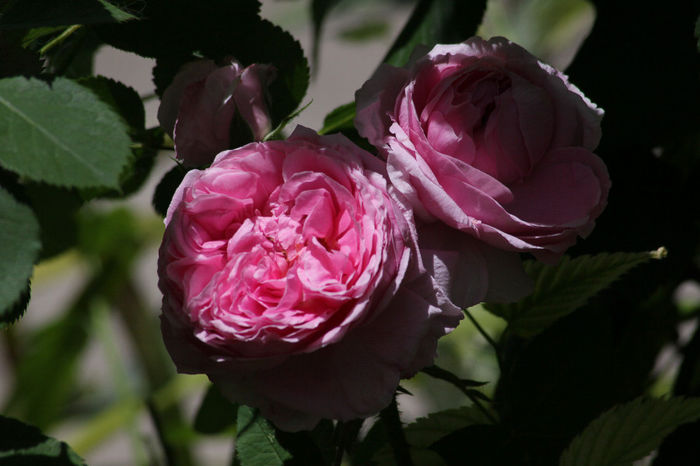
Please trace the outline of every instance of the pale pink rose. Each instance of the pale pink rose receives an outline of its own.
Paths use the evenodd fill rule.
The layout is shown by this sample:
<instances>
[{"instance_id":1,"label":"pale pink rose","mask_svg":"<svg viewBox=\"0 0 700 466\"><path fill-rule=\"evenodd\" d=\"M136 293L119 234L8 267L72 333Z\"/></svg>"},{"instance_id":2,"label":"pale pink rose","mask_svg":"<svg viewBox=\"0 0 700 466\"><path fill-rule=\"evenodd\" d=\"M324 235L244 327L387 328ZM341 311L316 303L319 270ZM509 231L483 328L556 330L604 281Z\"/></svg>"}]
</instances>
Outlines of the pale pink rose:
<instances>
[{"instance_id":1,"label":"pale pink rose","mask_svg":"<svg viewBox=\"0 0 700 466\"><path fill-rule=\"evenodd\" d=\"M371 415L388 405L401 378L410 376L433 361L438 338L452 330L463 316L449 295L461 284L457 305L472 305L484 298L492 287L484 277L504 267L499 258L465 243L461 257L436 238L425 252L425 268L416 244L416 230L411 211L403 199L386 181L385 164L340 135L320 136L305 128L297 128L288 140L254 143L219 154L207 170L190 170L177 190L165 218L166 229L159 256L159 286L164 295L161 322L165 344L180 373L205 373L231 400L260 408L263 415L285 430L310 429L322 418L347 420ZM448 268L466 272L457 283Z\"/></svg>"},{"instance_id":2,"label":"pale pink rose","mask_svg":"<svg viewBox=\"0 0 700 466\"><path fill-rule=\"evenodd\" d=\"M418 217L428 221L440 220L496 247L516 251L528 251L543 259L556 259L581 236L588 235L606 204L610 181L605 164L592 152L600 140L600 122L603 112L592 103L557 70L540 62L525 50L503 38L483 39L476 37L459 44L437 46L402 69L383 64L375 74L357 93L356 128L386 157L391 181L410 201Z\"/></svg>"},{"instance_id":3,"label":"pale pink rose","mask_svg":"<svg viewBox=\"0 0 700 466\"><path fill-rule=\"evenodd\" d=\"M233 148L236 142L231 140L232 126L237 118L250 129L252 139L259 141L271 130L271 123L265 99L268 83L273 79L274 71L270 65L255 64L245 67L232 60L229 65L220 67L210 60L201 60L185 64L164 92L158 112L158 119L164 130L174 138L176 156L187 166L191 167L209 164L220 151Z\"/></svg>"}]
</instances>

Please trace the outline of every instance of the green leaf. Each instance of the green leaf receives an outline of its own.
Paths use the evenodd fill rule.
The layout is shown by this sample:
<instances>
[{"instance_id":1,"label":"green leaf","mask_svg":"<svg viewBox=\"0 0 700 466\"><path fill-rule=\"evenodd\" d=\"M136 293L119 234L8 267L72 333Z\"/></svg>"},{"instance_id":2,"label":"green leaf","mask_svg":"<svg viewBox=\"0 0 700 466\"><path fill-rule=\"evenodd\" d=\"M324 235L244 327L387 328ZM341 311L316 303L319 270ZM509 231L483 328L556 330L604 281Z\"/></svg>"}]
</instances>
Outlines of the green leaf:
<instances>
[{"instance_id":1,"label":"green leaf","mask_svg":"<svg viewBox=\"0 0 700 466\"><path fill-rule=\"evenodd\" d=\"M196 51L210 58L222 58L227 54L224 50L234 47L244 48L249 47L255 48L258 38L246 36L254 22L260 21L258 14L261 3L257 0L200 0L196 2L189 0L151 0L145 3L140 20L117 24L105 24L98 27L98 33L103 40L113 46L124 50L131 51L145 57L158 58L169 56L182 58ZM220 56L210 56L208 52L212 48L224 51ZM231 38L237 39L239 43L230 43Z\"/></svg>"},{"instance_id":2,"label":"green leaf","mask_svg":"<svg viewBox=\"0 0 700 466\"><path fill-rule=\"evenodd\" d=\"M17 321L25 312L31 298L31 280L28 280L25 288L13 305L3 312L2 319L0 319L0 329Z\"/></svg>"},{"instance_id":3,"label":"green leaf","mask_svg":"<svg viewBox=\"0 0 700 466\"><path fill-rule=\"evenodd\" d=\"M156 187L152 201L152 204L157 213L164 217L167 215L167 211L177 187L179 186L187 172L187 170L181 166L177 165L167 172Z\"/></svg>"},{"instance_id":4,"label":"green leaf","mask_svg":"<svg viewBox=\"0 0 700 466\"><path fill-rule=\"evenodd\" d=\"M98 48L103 45L91 28L87 28L80 25L75 25L67 28L59 34L47 40L43 39L31 47L37 49L42 55L44 67L44 75L53 76L62 76L66 78L81 78L93 74L94 58Z\"/></svg>"},{"instance_id":5,"label":"green leaf","mask_svg":"<svg viewBox=\"0 0 700 466\"><path fill-rule=\"evenodd\" d=\"M308 103L300 107L292 113L286 117L271 131L263 138L263 141L284 139L284 129L292 120L298 116L311 105L313 101L309 101Z\"/></svg>"},{"instance_id":6,"label":"green leaf","mask_svg":"<svg viewBox=\"0 0 700 466\"><path fill-rule=\"evenodd\" d=\"M58 466L80 466L85 464L84 460L77 455L67 444L42 434L37 428L11 418L0 416L0 458L0 463L10 466L28 466L35 465Z\"/></svg>"},{"instance_id":7,"label":"green leaf","mask_svg":"<svg viewBox=\"0 0 700 466\"><path fill-rule=\"evenodd\" d=\"M591 256L585 255L572 259L566 256L556 265L552 266L533 261L525 262L525 271L534 280L534 290L532 294L516 303L506 304L487 303L484 308L508 321L508 330L522 336L532 337L548 327L557 320L583 306L589 299L608 286L629 270L653 258L666 254L663 249L655 252L600 254Z\"/></svg>"},{"instance_id":8,"label":"green leaf","mask_svg":"<svg viewBox=\"0 0 700 466\"><path fill-rule=\"evenodd\" d=\"M465 1L443 0L421 0L415 8L406 25L384 59L385 62L395 66L402 66L407 63L416 46L421 45L431 47L438 43L452 43L461 42L474 35L482 19L486 4L486 0L471 0Z\"/></svg>"},{"instance_id":9,"label":"green leaf","mask_svg":"<svg viewBox=\"0 0 700 466\"><path fill-rule=\"evenodd\" d=\"M29 49L24 46L24 36L23 31L8 31L0 34L0 55L3 59L0 63L0 78L22 75L25 76L34 76L39 75L42 71L42 64L39 55L36 51Z\"/></svg>"},{"instance_id":10,"label":"green leaf","mask_svg":"<svg viewBox=\"0 0 700 466\"><path fill-rule=\"evenodd\" d=\"M312 44L312 58L315 65L317 65L320 47L320 39L325 18L332 9L339 4L341 0L313 0L311 4L311 12L313 27Z\"/></svg>"},{"instance_id":11,"label":"green leaf","mask_svg":"<svg viewBox=\"0 0 700 466\"><path fill-rule=\"evenodd\" d=\"M344 104L336 108L325 116L322 128L319 130L319 134L326 134L339 131L345 129L350 129L354 127L353 121L355 116L356 110L355 102L349 102L351 103Z\"/></svg>"},{"instance_id":12,"label":"green leaf","mask_svg":"<svg viewBox=\"0 0 700 466\"><path fill-rule=\"evenodd\" d=\"M372 460L376 459L377 456L381 455L388 458L393 458L393 454L388 444L386 429L382 420L377 418L373 425L360 441L354 447L352 451L351 464L363 465L366 464L372 464Z\"/></svg>"},{"instance_id":13,"label":"green leaf","mask_svg":"<svg viewBox=\"0 0 700 466\"><path fill-rule=\"evenodd\" d=\"M96 24L129 21L137 18L134 14L118 6L118 2L109 2L104 0L21 0L13 3L0 17L0 29L25 29L50 26L61 26L79 24Z\"/></svg>"},{"instance_id":14,"label":"green leaf","mask_svg":"<svg viewBox=\"0 0 700 466\"><path fill-rule=\"evenodd\" d=\"M41 246L39 238L39 224L31 208L18 202L13 196L0 186L0 276L4 278L0 282L0 321L5 322L13 321L24 309L18 310L15 306L23 307L20 301L27 288L32 272L34 263L38 256Z\"/></svg>"},{"instance_id":15,"label":"green leaf","mask_svg":"<svg viewBox=\"0 0 700 466\"><path fill-rule=\"evenodd\" d=\"M110 78L102 76L90 76L78 80L78 83L89 89L103 102L110 106L122 119L129 127L133 133L137 134L143 131L145 127L145 112L142 100L137 92L132 88Z\"/></svg>"},{"instance_id":16,"label":"green leaf","mask_svg":"<svg viewBox=\"0 0 700 466\"><path fill-rule=\"evenodd\" d=\"M560 466L614 466L631 465L633 461L643 458L659 446L664 437L683 424L700 418L700 398L649 399L639 398L631 402L613 407L589 424L579 436L575 438L561 456Z\"/></svg>"},{"instance_id":17,"label":"green leaf","mask_svg":"<svg viewBox=\"0 0 700 466\"><path fill-rule=\"evenodd\" d=\"M117 187L119 175L129 156L130 141L123 123L110 107L99 100L91 91L76 83L64 78L56 78L51 87L39 80L18 77L0 80L0 143L4 147L0 154L0 165L32 180L46 182L54 185L84 187Z\"/></svg>"},{"instance_id":18,"label":"green leaf","mask_svg":"<svg viewBox=\"0 0 700 466\"><path fill-rule=\"evenodd\" d=\"M238 406L222 396L221 392L216 386L212 385L208 389L197 412L194 422L194 429L200 433L209 434L215 434L223 432L235 426L237 417Z\"/></svg>"},{"instance_id":19,"label":"green leaf","mask_svg":"<svg viewBox=\"0 0 700 466\"><path fill-rule=\"evenodd\" d=\"M483 424L474 424L454 431L441 438L432 445L430 450L437 452L447 465L454 465L465 464L465 457L468 458L468 464L483 466L518 465L523 464L523 458L531 459L520 451L514 443L514 433L503 425ZM530 460L529 464L537 465L548 464Z\"/></svg>"},{"instance_id":20,"label":"green leaf","mask_svg":"<svg viewBox=\"0 0 700 466\"><path fill-rule=\"evenodd\" d=\"M62 252L76 243L77 231L75 215L84 202L75 190L69 190L41 183L27 183L24 187L24 191L29 200L40 225L40 233L41 247L40 260L46 259Z\"/></svg>"},{"instance_id":21,"label":"green leaf","mask_svg":"<svg viewBox=\"0 0 700 466\"><path fill-rule=\"evenodd\" d=\"M471 425L484 424L491 424L491 422L485 414L473 405L458 408L446 410L430 414L426 417L420 418L405 427L404 431L408 444L414 447L427 448L438 440L454 431Z\"/></svg>"},{"instance_id":22,"label":"green leaf","mask_svg":"<svg viewBox=\"0 0 700 466\"><path fill-rule=\"evenodd\" d=\"M276 438L280 445L292 456L293 461L285 463L289 466L298 465L332 465L336 454L336 445L341 441L345 445L351 444L359 429L362 420L345 422L342 428L335 427L332 421L324 419L311 431L286 432L276 429Z\"/></svg>"},{"instance_id":23,"label":"green leaf","mask_svg":"<svg viewBox=\"0 0 700 466\"><path fill-rule=\"evenodd\" d=\"M354 26L343 29L338 33L338 37L344 40L352 42L363 42L379 38L385 36L390 30L390 26L388 22L383 20L370 20Z\"/></svg>"},{"instance_id":24,"label":"green leaf","mask_svg":"<svg viewBox=\"0 0 700 466\"><path fill-rule=\"evenodd\" d=\"M282 466L285 460L290 459L291 455L279 444L275 436L275 429L254 409L243 405L238 408L236 452L242 466Z\"/></svg>"}]
</instances>

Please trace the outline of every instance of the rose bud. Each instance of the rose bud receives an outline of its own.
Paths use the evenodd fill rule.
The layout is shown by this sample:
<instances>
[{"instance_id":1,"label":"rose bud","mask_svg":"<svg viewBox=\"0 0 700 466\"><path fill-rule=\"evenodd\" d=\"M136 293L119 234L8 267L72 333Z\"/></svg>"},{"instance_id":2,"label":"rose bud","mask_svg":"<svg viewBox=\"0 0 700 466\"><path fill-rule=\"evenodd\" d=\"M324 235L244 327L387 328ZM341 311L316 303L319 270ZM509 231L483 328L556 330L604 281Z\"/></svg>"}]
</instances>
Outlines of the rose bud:
<instances>
[{"instance_id":1,"label":"rose bud","mask_svg":"<svg viewBox=\"0 0 700 466\"><path fill-rule=\"evenodd\" d=\"M271 122L265 99L268 83L273 79L274 67L256 63L245 68L233 59L227 66L219 67L211 60L200 60L184 65L164 92L158 112L158 118L162 127L174 140L176 157L189 167L208 165L220 151L232 148L254 140L259 141L271 130ZM246 135L241 140L240 134Z\"/></svg>"},{"instance_id":2,"label":"rose bud","mask_svg":"<svg viewBox=\"0 0 700 466\"><path fill-rule=\"evenodd\" d=\"M588 235L606 204L610 181L605 164L592 152L600 140L600 122L603 112L587 99L562 73L539 61L525 50L503 38L485 40L476 37L459 44L437 45L426 55L416 59L404 68L382 65L375 74L356 94L357 112L355 123L360 133L376 146L386 159L391 183L408 198L418 217L428 221L439 220L498 248L531 253L542 260L555 260L580 237Z\"/></svg>"},{"instance_id":3,"label":"rose bud","mask_svg":"<svg viewBox=\"0 0 700 466\"><path fill-rule=\"evenodd\" d=\"M299 126L288 140L255 143L220 153L208 169L189 171L176 192L165 220L166 228L158 260L159 286L163 294L161 325L166 346L180 373L206 373L230 400L259 408L262 414L284 430L310 429L322 418L346 420L371 416L389 404L401 377L408 377L433 362L438 338L455 328L463 314L444 294L459 285L447 269L458 256L441 253L440 239L426 253L427 270L416 247L416 232L411 211L402 196L386 181L385 164L340 135L322 136ZM462 270L460 304L473 305L487 295L485 276L499 259L476 250L468 263L453 264Z\"/></svg>"}]
</instances>

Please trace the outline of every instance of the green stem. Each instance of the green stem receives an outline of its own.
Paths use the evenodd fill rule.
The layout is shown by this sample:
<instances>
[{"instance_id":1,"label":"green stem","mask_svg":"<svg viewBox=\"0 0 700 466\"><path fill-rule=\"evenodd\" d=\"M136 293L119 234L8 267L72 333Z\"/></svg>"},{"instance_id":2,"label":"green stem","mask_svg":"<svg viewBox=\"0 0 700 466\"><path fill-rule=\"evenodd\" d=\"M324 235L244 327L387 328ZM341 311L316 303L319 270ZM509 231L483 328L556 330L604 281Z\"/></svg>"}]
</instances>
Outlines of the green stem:
<instances>
[{"instance_id":1,"label":"green stem","mask_svg":"<svg viewBox=\"0 0 700 466\"><path fill-rule=\"evenodd\" d=\"M102 344L103 350L105 354L108 366L111 372L118 399L120 401L130 400L135 399L136 395L135 391L129 382L128 373L122 361L118 347L113 337L113 332L109 320L109 308L107 304L103 302L97 302L93 311L93 324L98 341ZM127 428L131 442L134 455L134 464L147 464L147 454L137 432L135 415L128 418Z\"/></svg>"},{"instance_id":2,"label":"green stem","mask_svg":"<svg viewBox=\"0 0 700 466\"><path fill-rule=\"evenodd\" d=\"M143 368L148 385L148 397L147 404L160 439L169 465L188 466L193 464L191 453L187 445L177 444L171 441L174 433L185 424L179 405L175 404L164 409L158 409L153 403L152 394L167 384L174 377L173 365L163 346L159 330L156 325L157 321L147 309L140 294L131 281L127 280L119 293L115 297L114 304L120 313Z\"/></svg>"},{"instance_id":3,"label":"green stem","mask_svg":"<svg viewBox=\"0 0 700 466\"><path fill-rule=\"evenodd\" d=\"M40 55L44 55L50 50L54 47L62 42L76 31L82 27L82 25L72 25L64 30L61 34L56 37L43 46L39 51Z\"/></svg>"},{"instance_id":4,"label":"green stem","mask_svg":"<svg viewBox=\"0 0 700 466\"><path fill-rule=\"evenodd\" d=\"M467 317L482 336L493 349L494 349L499 367L501 367L501 361L500 348L498 344L485 330L473 316L468 309L464 308L463 311Z\"/></svg>"},{"instance_id":5,"label":"green stem","mask_svg":"<svg viewBox=\"0 0 700 466\"><path fill-rule=\"evenodd\" d=\"M380 418L383 422L386 429L388 440L393 452L394 458L397 465L406 466L412 466L413 462L409 451L409 447L405 437L400 417L395 394L391 404L381 411Z\"/></svg>"}]
</instances>

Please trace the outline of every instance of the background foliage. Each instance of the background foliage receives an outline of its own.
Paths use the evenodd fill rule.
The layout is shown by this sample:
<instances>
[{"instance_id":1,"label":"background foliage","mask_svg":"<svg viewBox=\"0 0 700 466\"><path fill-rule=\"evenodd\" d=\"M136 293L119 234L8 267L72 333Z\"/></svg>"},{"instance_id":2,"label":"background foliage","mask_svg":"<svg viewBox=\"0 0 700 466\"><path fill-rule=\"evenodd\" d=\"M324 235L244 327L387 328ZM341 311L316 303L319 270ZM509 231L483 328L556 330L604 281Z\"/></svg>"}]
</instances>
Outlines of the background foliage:
<instances>
[{"instance_id":1,"label":"background foliage","mask_svg":"<svg viewBox=\"0 0 700 466\"><path fill-rule=\"evenodd\" d=\"M412 464L617 465L644 459L645 464L674 465L700 461L700 339L700 233L700 159L698 58L700 5L695 2L544 0L295 1L313 35L306 53L292 35L261 16L258 0L60 0L11 0L0 4L0 271L0 316L6 372L0 432L0 461L10 464L80 464L120 434L128 442L123 462L137 464ZM537 284L533 295L516 304L476 306L455 333L444 339L436 365L403 384L395 403L373 420L342 423L322 422L313 432L279 433L250 407L229 404L202 376L177 376L160 340L156 307L144 293L139 274L142 258L159 243L164 212L185 170L169 160L172 141L157 127L148 127L144 106L160 96L181 64L198 57L274 64L279 72L270 93L276 134L315 96L306 92L331 35L351 44L388 39L392 26L383 16L367 14L380 3L410 12L385 54L384 62L403 65L416 45L461 41L474 34L504 35L567 72L572 82L606 111L599 154L608 166L613 184L609 204L593 234L554 267L529 261L525 266ZM105 45L153 59L154 95L141 95L125 84L93 73L94 55ZM53 316L35 307L23 320L33 285L52 273L77 277L66 306ZM322 109L327 116L317 129L324 133L340 131L365 148L372 149L353 129L354 104ZM119 201L145 190L153 200L150 212ZM85 367L99 368L102 385L84 376ZM354 19L338 30L331 28L342 17ZM341 96L350 103L356 87ZM96 348L102 359L88 364ZM70 446L41 432L68 439Z\"/></svg>"}]
</instances>

